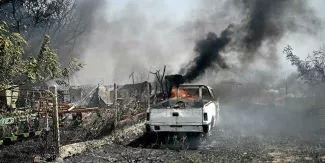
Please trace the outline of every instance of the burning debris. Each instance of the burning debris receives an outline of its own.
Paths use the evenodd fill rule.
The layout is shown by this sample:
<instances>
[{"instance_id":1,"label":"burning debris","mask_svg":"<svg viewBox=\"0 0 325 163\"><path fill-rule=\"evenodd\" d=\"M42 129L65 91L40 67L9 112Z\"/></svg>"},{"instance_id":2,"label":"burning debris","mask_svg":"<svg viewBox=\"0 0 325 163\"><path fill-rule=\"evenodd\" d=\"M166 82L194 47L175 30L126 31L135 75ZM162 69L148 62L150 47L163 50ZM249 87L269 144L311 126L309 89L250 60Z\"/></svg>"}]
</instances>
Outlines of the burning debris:
<instances>
[{"instance_id":1,"label":"burning debris","mask_svg":"<svg viewBox=\"0 0 325 163\"><path fill-rule=\"evenodd\" d=\"M194 93L189 90L190 89L182 88L178 88L178 96L180 99L187 100L194 100L198 98L199 96L198 92L194 92ZM171 95L171 99L175 100L176 98L177 100L177 88L172 88Z\"/></svg>"}]
</instances>

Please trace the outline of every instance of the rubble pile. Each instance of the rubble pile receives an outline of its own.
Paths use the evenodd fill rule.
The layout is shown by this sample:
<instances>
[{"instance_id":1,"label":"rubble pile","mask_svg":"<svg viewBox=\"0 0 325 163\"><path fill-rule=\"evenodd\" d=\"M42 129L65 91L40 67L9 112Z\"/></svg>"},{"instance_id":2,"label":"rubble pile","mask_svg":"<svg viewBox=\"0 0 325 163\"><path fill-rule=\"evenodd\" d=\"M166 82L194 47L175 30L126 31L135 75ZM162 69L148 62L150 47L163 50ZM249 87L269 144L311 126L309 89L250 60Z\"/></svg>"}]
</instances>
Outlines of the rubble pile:
<instances>
[{"instance_id":1,"label":"rubble pile","mask_svg":"<svg viewBox=\"0 0 325 163\"><path fill-rule=\"evenodd\" d=\"M71 91L72 94L71 97L76 100L72 102L73 106L92 107L98 107L100 112L92 112L79 114L79 119L67 118L71 120L69 120L61 123L61 139L63 144L67 144L101 138L106 135L110 134L114 127L115 115L116 108L113 104L114 100L114 92L111 88L107 88L104 86L91 87L89 86L85 87L79 86L73 89L76 91ZM148 88L148 81L143 83L124 85L117 90L117 108L118 116L117 120L120 121L128 119L132 117L141 113L145 112L147 108ZM72 115L68 115L71 117Z\"/></svg>"},{"instance_id":2,"label":"rubble pile","mask_svg":"<svg viewBox=\"0 0 325 163\"><path fill-rule=\"evenodd\" d=\"M148 82L144 82L142 83L132 84L128 84L123 86L117 90L118 114L119 115L118 119L121 120L127 119L136 115L142 113L146 111L148 107L148 101L149 95L148 90L151 92L151 86ZM148 89L148 84L150 88Z\"/></svg>"},{"instance_id":3,"label":"rubble pile","mask_svg":"<svg viewBox=\"0 0 325 163\"><path fill-rule=\"evenodd\" d=\"M87 141L88 140L97 139L105 135L106 135L110 134L113 129L114 123L114 113L110 110L100 110L100 112L96 113L89 113L89 115L87 118L83 119L81 123L76 122L64 123L67 125L63 127L62 126L60 131L61 135L61 143L64 144L69 144L77 142Z\"/></svg>"}]
</instances>

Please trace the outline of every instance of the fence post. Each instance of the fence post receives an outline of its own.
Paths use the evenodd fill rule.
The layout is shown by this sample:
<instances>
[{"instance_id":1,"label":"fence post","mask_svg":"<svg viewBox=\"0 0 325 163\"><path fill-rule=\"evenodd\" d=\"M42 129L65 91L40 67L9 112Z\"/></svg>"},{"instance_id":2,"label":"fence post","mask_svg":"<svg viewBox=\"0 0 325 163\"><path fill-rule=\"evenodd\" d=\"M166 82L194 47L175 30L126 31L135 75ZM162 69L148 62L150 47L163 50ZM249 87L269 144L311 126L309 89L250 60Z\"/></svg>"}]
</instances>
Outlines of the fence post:
<instances>
[{"instance_id":1,"label":"fence post","mask_svg":"<svg viewBox=\"0 0 325 163\"><path fill-rule=\"evenodd\" d=\"M56 151L55 151L58 157L60 154L60 139L59 124L58 107L57 91L57 87L55 85L51 87L50 88L50 89L54 96L53 97L53 123L54 137L54 141L56 149Z\"/></svg>"},{"instance_id":2,"label":"fence post","mask_svg":"<svg viewBox=\"0 0 325 163\"><path fill-rule=\"evenodd\" d=\"M100 101L101 103L100 98L101 98L100 95L100 84L98 83L97 89L97 93L98 103L99 107L101 107L101 104Z\"/></svg>"},{"instance_id":3,"label":"fence post","mask_svg":"<svg viewBox=\"0 0 325 163\"><path fill-rule=\"evenodd\" d=\"M49 131L49 118L48 113L49 109L48 106L46 106L45 115L46 113L45 117L46 115L46 129L44 130Z\"/></svg>"},{"instance_id":4,"label":"fence post","mask_svg":"<svg viewBox=\"0 0 325 163\"><path fill-rule=\"evenodd\" d=\"M118 122L118 113L117 98L117 85L118 84L114 83L114 102L113 103L115 111L115 119L114 126L115 128Z\"/></svg>"},{"instance_id":5,"label":"fence post","mask_svg":"<svg viewBox=\"0 0 325 163\"><path fill-rule=\"evenodd\" d=\"M150 88L150 82L148 82L147 87L147 92L148 90L147 94L148 98L147 96L147 108L150 108L150 97L151 93Z\"/></svg>"}]
</instances>

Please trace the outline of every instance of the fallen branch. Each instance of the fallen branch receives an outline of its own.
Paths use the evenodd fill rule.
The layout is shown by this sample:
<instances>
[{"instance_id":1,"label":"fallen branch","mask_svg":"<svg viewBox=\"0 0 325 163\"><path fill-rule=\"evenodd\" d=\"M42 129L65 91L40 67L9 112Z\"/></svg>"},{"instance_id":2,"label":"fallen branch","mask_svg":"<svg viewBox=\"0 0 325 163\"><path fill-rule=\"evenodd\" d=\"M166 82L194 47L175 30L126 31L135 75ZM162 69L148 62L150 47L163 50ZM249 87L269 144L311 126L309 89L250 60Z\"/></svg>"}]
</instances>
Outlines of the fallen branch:
<instances>
[{"instance_id":1,"label":"fallen branch","mask_svg":"<svg viewBox=\"0 0 325 163\"><path fill-rule=\"evenodd\" d=\"M66 145L61 147L60 150L60 154L59 158L62 159L81 153L87 150L100 147L104 145L106 145L113 144L115 139L118 139L123 137L125 135L122 133L127 132L134 131L134 132L138 130L138 132L142 131L143 130L139 130L144 127L144 123L140 123L135 126L130 127L123 130L124 129L121 129L117 130L116 134L107 136L99 140L94 140L83 142Z\"/></svg>"}]
</instances>

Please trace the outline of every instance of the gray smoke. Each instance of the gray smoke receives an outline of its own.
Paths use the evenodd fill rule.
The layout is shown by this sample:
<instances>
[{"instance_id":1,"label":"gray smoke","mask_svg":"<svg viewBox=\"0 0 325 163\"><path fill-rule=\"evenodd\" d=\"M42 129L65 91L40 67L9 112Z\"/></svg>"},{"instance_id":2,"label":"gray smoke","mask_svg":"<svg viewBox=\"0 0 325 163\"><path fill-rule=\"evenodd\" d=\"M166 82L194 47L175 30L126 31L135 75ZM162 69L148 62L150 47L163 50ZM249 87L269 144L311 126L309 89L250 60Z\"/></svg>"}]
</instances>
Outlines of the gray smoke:
<instances>
[{"instance_id":1,"label":"gray smoke","mask_svg":"<svg viewBox=\"0 0 325 163\"><path fill-rule=\"evenodd\" d=\"M133 71L135 82L142 82L145 80L154 80L155 76L148 73L161 69L166 65L167 67L166 71L171 72L175 72L191 50L184 44L179 32L175 31L175 27L180 26L181 22L174 21L169 19L160 18L150 13L156 13L163 9L164 4L148 1L141 3L129 1L124 5L113 7L109 4L105 7L105 11L98 12L92 23L93 27L89 37L85 37L83 41L82 56L87 65L78 75L78 77L81 83L111 83L116 82L121 83L132 83L132 79L128 77ZM85 76L81 74L90 74Z\"/></svg>"},{"instance_id":2,"label":"gray smoke","mask_svg":"<svg viewBox=\"0 0 325 163\"><path fill-rule=\"evenodd\" d=\"M191 82L205 73L205 70L212 67L216 65L215 69L219 69L219 68L223 69L228 68L228 66L225 62L223 57L220 54L228 44L231 40L230 36L231 34L231 27L233 26L229 26L228 28L223 31L222 32L220 36L218 36L214 33L211 32L207 34L206 38L198 41L196 45L195 50L196 54L197 54L187 67L186 70L182 69L181 72L186 71L185 75L184 76L185 81L190 82Z\"/></svg>"},{"instance_id":3,"label":"gray smoke","mask_svg":"<svg viewBox=\"0 0 325 163\"><path fill-rule=\"evenodd\" d=\"M315 33L320 29L321 21L314 15L314 11L310 8L307 1L299 0L295 1L287 0L241 0L239 1L234 1L246 16L241 26L240 31L243 35L240 39L239 45L239 49L241 49L245 52L242 57L242 60L250 62L254 60L257 55L265 55L257 52L262 46L264 42L267 42L266 46L270 48L271 52L266 55L271 54L268 59L278 59L275 52L274 46L286 33L293 32L302 32Z\"/></svg>"},{"instance_id":4,"label":"gray smoke","mask_svg":"<svg viewBox=\"0 0 325 163\"><path fill-rule=\"evenodd\" d=\"M168 7L159 3L147 1L140 4L130 1L124 6L111 6L109 1L102 5L94 4L96 12L92 13L91 29L86 36L82 36L82 41L77 44L78 48L75 48L74 53L82 57L87 66L78 75L82 83L96 83L101 82L110 83L114 81L126 83L132 82L129 76L133 71L138 82L148 79L148 72L160 69L165 65L170 73L180 73L186 76L191 80L200 79L205 72L214 70L218 72L227 66L231 71L240 69L258 59L264 59L266 63L278 63L277 43L286 33L293 32L299 33L316 32L319 28L320 24L312 11L308 6L307 2L301 0L295 1L278 1L272 2L268 0L261 2L253 0L229 1L207 1L197 2L205 5L201 8L199 7L190 14L186 15L184 20L176 21L170 17L163 19L156 19L159 11ZM235 25L227 35L230 41L221 48L209 48L202 51L199 44L209 43L208 35L222 38L222 33L230 23ZM149 80L154 80L154 76L149 74ZM208 65L205 61L209 60ZM86 76L81 74L90 74ZM267 8L262 10L259 8Z\"/></svg>"},{"instance_id":5,"label":"gray smoke","mask_svg":"<svg viewBox=\"0 0 325 163\"><path fill-rule=\"evenodd\" d=\"M281 0L241 0L228 2L237 8L244 16L241 22L234 23L235 27L232 33L230 33L228 28L220 33L221 37L215 37L215 39L211 39L211 37L207 37L197 42L195 51L197 55L184 67L180 71L184 76L188 82L192 81L199 78L209 69L220 70L219 68L229 68L227 61L239 58L240 66L246 67L255 62L257 58L265 59L266 63L272 66L277 66L278 64L277 44L283 37L287 33L302 33L306 32L311 33L315 33L320 29L321 24L311 8L309 8L307 1L297 0L299 1ZM211 14L211 17L208 17L205 21L200 19L199 17L196 23L201 23L203 27L206 21L211 23L211 20L216 18L216 14L206 13L204 14ZM228 56L228 60L225 60L220 52L224 52L225 56L228 53L236 53L238 56ZM212 22L217 28L220 18L217 18L216 22ZM208 36L218 36L213 32L209 32ZM204 6L208 8L214 5L215 1L210 1L211 6ZM217 68L213 66L218 64ZM295 18L291 16L295 14ZM205 30L199 29L201 32ZM264 48L264 52L260 51ZM231 67L237 66L239 65L230 66ZM219 10L214 12L220 12Z\"/></svg>"}]
</instances>

